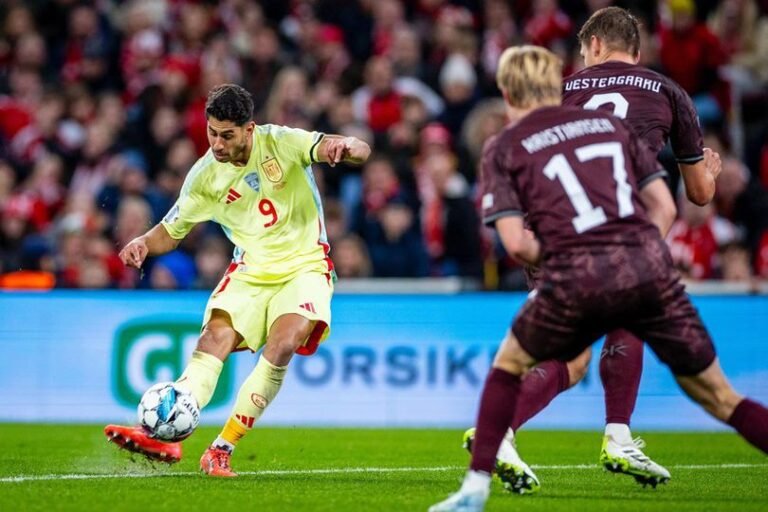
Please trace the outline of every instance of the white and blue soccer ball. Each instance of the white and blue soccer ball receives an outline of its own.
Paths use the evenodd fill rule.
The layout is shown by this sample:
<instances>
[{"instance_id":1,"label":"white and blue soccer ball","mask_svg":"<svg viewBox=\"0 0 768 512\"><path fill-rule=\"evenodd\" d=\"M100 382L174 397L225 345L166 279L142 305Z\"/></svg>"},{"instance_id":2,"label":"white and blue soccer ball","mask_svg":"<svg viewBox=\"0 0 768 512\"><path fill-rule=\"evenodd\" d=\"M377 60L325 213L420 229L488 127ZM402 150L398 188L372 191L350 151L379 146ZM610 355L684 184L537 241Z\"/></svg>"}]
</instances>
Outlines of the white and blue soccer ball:
<instances>
[{"instance_id":1,"label":"white and blue soccer ball","mask_svg":"<svg viewBox=\"0 0 768 512\"><path fill-rule=\"evenodd\" d=\"M151 437L162 441L171 442L183 440L192 434L199 422L200 411L195 399L188 390L172 382L161 382L150 387L143 395L138 406L138 420Z\"/></svg>"}]
</instances>

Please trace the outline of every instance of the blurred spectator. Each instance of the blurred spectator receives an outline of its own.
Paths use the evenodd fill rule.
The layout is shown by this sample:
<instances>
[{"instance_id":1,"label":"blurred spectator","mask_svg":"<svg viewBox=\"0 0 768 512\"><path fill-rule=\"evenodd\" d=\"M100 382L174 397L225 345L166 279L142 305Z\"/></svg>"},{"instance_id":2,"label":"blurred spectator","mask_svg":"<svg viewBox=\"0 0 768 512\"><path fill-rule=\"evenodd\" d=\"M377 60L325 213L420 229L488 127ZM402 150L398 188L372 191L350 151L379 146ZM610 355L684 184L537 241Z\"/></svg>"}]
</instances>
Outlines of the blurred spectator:
<instances>
[{"instance_id":1,"label":"blurred spectator","mask_svg":"<svg viewBox=\"0 0 768 512\"><path fill-rule=\"evenodd\" d=\"M192 287L196 289L203 289L207 290L214 289L224 274L232 258L232 245L228 240L220 236L209 236L204 238L194 258L196 274Z\"/></svg>"},{"instance_id":2,"label":"blurred spectator","mask_svg":"<svg viewBox=\"0 0 768 512\"><path fill-rule=\"evenodd\" d=\"M143 146L143 152L147 159L148 171L149 177L153 178L164 164L170 145L182 132L181 118L179 114L175 109L166 106L162 106L155 111L151 119L150 127L150 131L148 143Z\"/></svg>"},{"instance_id":3,"label":"blurred spectator","mask_svg":"<svg viewBox=\"0 0 768 512\"><path fill-rule=\"evenodd\" d=\"M332 258L334 262L335 270L339 278L360 278L371 277L372 273L370 257L364 241L358 235L350 234L338 239L333 247Z\"/></svg>"},{"instance_id":4,"label":"blurred spectator","mask_svg":"<svg viewBox=\"0 0 768 512\"><path fill-rule=\"evenodd\" d=\"M179 250L175 250L157 258L152 267L149 279L152 288L156 289L175 290L173 289L185 290L191 288L196 278L195 261L187 254Z\"/></svg>"},{"instance_id":5,"label":"blurred spectator","mask_svg":"<svg viewBox=\"0 0 768 512\"><path fill-rule=\"evenodd\" d=\"M768 279L768 230L766 230L760 239L755 260L755 271L756 275L764 279Z\"/></svg>"},{"instance_id":6,"label":"blurred spectator","mask_svg":"<svg viewBox=\"0 0 768 512\"><path fill-rule=\"evenodd\" d=\"M705 24L696 20L696 3L692 0L667 0L661 3L661 22L659 28L659 55L664 72L683 87L692 98L703 123L715 123L722 119L729 108L730 104L728 93L718 74L721 66L726 65L728 58L721 43Z\"/></svg>"},{"instance_id":7,"label":"blurred spectator","mask_svg":"<svg viewBox=\"0 0 768 512\"><path fill-rule=\"evenodd\" d=\"M474 61L478 45L477 40L474 34L475 21L473 13L464 6L454 5L447 2L442 2L435 6L435 11L433 15L434 22L431 26L431 34L430 49L427 57L428 75L427 84L437 87L437 79L439 71L448 56L452 53L470 51L472 55L466 55Z\"/></svg>"},{"instance_id":8,"label":"blurred spectator","mask_svg":"<svg viewBox=\"0 0 768 512\"><path fill-rule=\"evenodd\" d=\"M340 27L334 25L327 24L319 26L316 37L318 39L313 47L313 52L315 68L313 75L317 81L337 82L342 76L351 62L349 54L344 44L344 33Z\"/></svg>"},{"instance_id":9,"label":"blurred spectator","mask_svg":"<svg viewBox=\"0 0 768 512\"><path fill-rule=\"evenodd\" d=\"M261 109L265 103L274 80L280 69L284 67L286 59L281 50L277 32L271 27L262 27L252 33L239 49L243 56L243 86L252 93L257 111Z\"/></svg>"},{"instance_id":10,"label":"blurred spectator","mask_svg":"<svg viewBox=\"0 0 768 512\"><path fill-rule=\"evenodd\" d=\"M716 215L713 204L700 207L681 197L679 204L680 217L673 225L668 234L667 239L672 256L676 266L684 276L694 279L711 279L721 276L722 268L719 255L720 248L738 241L739 233L735 226L725 219Z\"/></svg>"},{"instance_id":11,"label":"blurred spectator","mask_svg":"<svg viewBox=\"0 0 768 512\"><path fill-rule=\"evenodd\" d=\"M373 54L380 56L390 56L394 44L395 32L405 26L403 3L399 0L378 0L372 4L373 18L373 28L372 32L373 46Z\"/></svg>"},{"instance_id":12,"label":"blurred spectator","mask_svg":"<svg viewBox=\"0 0 768 512\"><path fill-rule=\"evenodd\" d=\"M481 278L483 269L481 253L480 232L480 220L474 203L471 198L467 181L457 170L457 159L447 151L429 156L424 164L436 192L436 197L431 201L424 204L423 225L426 242L432 265L432 274L439 276L459 276Z\"/></svg>"},{"instance_id":13,"label":"blurred spectator","mask_svg":"<svg viewBox=\"0 0 768 512\"><path fill-rule=\"evenodd\" d=\"M332 199L326 199L324 203L324 213L326 233L329 244L334 248L336 241L341 239L346 234L348 223L347 216L343 205L339 201Z\"/></svg>"},{"instance_id":14,"label":"blurred spectator","mask_svg":"<svg viewBox=\"0 0 768 512\"><path fill-rule=\"evenodd\" d=\"M546 47L556 52L573 33L573 24L569 17L559 8L559 4L557 0L533 0L532 4L533 14L527 21L524 26L524 35L527 42L537 45Z\"/></svg>"},{"instance_id":15,"label":"blurred spectator","mask_svg":"<svg viewBox=\"0 0 768 512\"><path fill-rule=\"evenodd\" d=\"M114 225L114 237L117 243L118 247L124 247L130 240L145 233L151 226L151 211L148 203L143 198L131 195L123 198L118 207L116 219Z\"/></svg>"},{"instance_id":16,"label":"blurred spectator","mask_svg":"<svg viewBox=\"0 0 768 512\"><path fill-rule=\"evenodd\" d=\"M278 124L307 129L311 129L312 112L310 110L310 98L306 73L299 67L285 67L277 74L268 98L267 99L262 117L264 123Z\"/></svg>"},{"instance_id":17,"label":"blurred spectator","mask_svg":"<svg viewBox=\"0 0 768 512\"><path fill-rule=\"evenodd\" d=\"M88 84L91 89L97 90L106 86L109 81L109 54L111 45L110 34L104 29L107 25L100 23L100 15L94 6L83 3L76 6L70 11L68 37L65 43L63 65L61 71L61 75L64 81L72 83L81 82Z\"/></svg>"},{"instance_id":18,"label":"blurred spectator","mask_svg":"<svg viewBox=\"0 0 768 512\"><path fill-rule=\"evenodd\" d=\"M402 25L393 31L391 45L388 54L392 61L393 69L396 76L405 77L412 77L423 81L427 78L426 72L422 58L422 42L416 30L411 27L406 25Z\"/></svg>"},{"instance_id":19,"label":"blurred spectator","mask_svg":"<svg viewBox=\"0 0 768 512\"><path fill-rule=\"evenodd\" d=\"M764 14L760 14L756 0L722 0L709 18L708 24L713 33L718 37L735 70L733 70L732 78L740 83L743 88L753 90L758 86L768 83L768 30L768 19Z\"/></svg>"},{"instance_id":20,"label":"blurred spectator","mask_svg":"<svg viewBox=\"0 0 768 512\"><path fill-rule=\"evenodd\" d=\"M83 146L81 158L75 169L69 188L76 194L85 193L95 197L106 184L110 173L109 167L113 157L112 150L115 140L115 134L105 122L91 123L87 128L85 142Z\"/></svg>"},{"instance_id":21,"label":"blurred spectator","mask_svg":"<svg viewBox=\"0 0 768 512\"><path fill-rule=\"evenodd\" d=\"M471 182L475 181L476 170L479 164L484 143L490 137L500 132L508 122L504 100L500 98L482 100L469 114L462 128L461 139L461 145L466 151L469 158L466 170L470 173L467 177Z\"/></svg>"},{"instance_id":22,"label":"blurred spectator","mask_svg":"<svg viewBox=\"0 0 768 512\"><path fill-rule=\"evenodd\" d=\"M0 272L14 271L21 268L21 252L25 237L33 231L31 220L33 213L33 206L31 201L23 196L17 196L5 201L0 212Z\"/></svg>"},{"instance_id":23,"label":"blurred spectator","mask_svg":"<svg viewBox=\"0 0 768 512\"><path fill-rule=\"evenodd\" d=\"M757 254L761 236L764 231L768 229L768 193L758 180L752 177L744 164L733 156L725 155L722 160L722 171L719 177L714 201L718 212L730 221L743 228L745 232L744 242L753 254Z\"/></svg>"},{"instance_id":24,"label":"blurred spectator","mask_svg":"<svg viewBox=\"0 0 768 512\"><path fill-rule=\"evenodd\" d=\"M150 186L147 175L147 163L141 152L134 150L126 150L113 158L110 162L110 176L104 187L100 190L96 197L100 208L114 219L124 197L141 197L148 203L151 209L150 223L158 223L168 210L169 202L154 186Z\"/></svg>"},{"instance_id":25,"label":"blurred spectator","mask_svg":"<svg viewBox=\"0 0 768 512\"><path fill-rule=\"evenodd\" d=\"M440 97L421 81L412 77L395 77L390 59L382 57L372 57L366 65L365 74L365 85L357 89L352 96L352 100L355 118L360 121L367 123L374 132L381 133L402 119L402 97L407 96L414 96L422 100L431 116L437 116L442 112L444 104Z\"/></svg>"},{"instance_id":26,"label":"blurred spectator","mask_svg":"<svg viewBox=\"0 0 768 512\"><path fill-rule=\"evenodd\" d=\"M489 92L495 95L495 76L499 57L504 50L519 40L517 25L510 3L504 0L486 0L483 4L483 17L485 29L482 38L482 43L480 59L486 82L492 84Z\"/></svg>"},{"instance_id":27,"label":"blurred spectator","mask_svg":"<svg viewBox=\"0 0 768 512\"><path fill-rule=\"evenodd\" d=\"M48 150L57 151L57 134L60 120L65 113L64 100L61 96L49 95L41 100L34 113L34 118L30 118L25 121L23 126L19 125L13 136L8 137L9 141L8 153L13 162L25 172L33 165L36 159L41 158Z\"/></svg>"},{"instance_id":28,"label":"blurred spectator","mask_svg":"<svg viewBox=\"0 0 768 512\"><path fill-rule=\"evenodd\" d=\"M13 167L6 161L0 159L0 208L2 208L5 203L11 196L16 183L16 173Z\"/></svg>"},{"instance_id":29,"label":"blurred spectator","mask_svg":"<svg viewBox=\"0 0 768 512\"><path fill-rule=\"evenodd\" d=\"M411 193L403 187L391 162L383 157L374 157L366 163L363 173L363 199L352 219L354 231L362 236L368 246L375 277L419 277L427 274L427 258L416 213L416 202Z\"/></svg>"},{"instance_id":30,"label":"blurred spectator","mask_svg":"<svg viewBox=\"0 0 768 512\"><path fill-rule=\"evenodd\" d=\"M22 193L35 203L36 216L35 227L38 232L44 231L62 208L64 204L67 191L63 184L63 161L55 155L45 155L37 160L29 177L21 186Z\"/></svg>"},{"instance_id":31,"label":"blurred spectator","mask_svg":"<svg viewBox=\"0 0 768 512\"><path fill-rule=\"evenodd\" d=\"M441 93L445 100L445 107L438 120L446 126L454 137L458 135L467 116L476 102L475 90L477 83L476 73L469 59L457 52L448 56L440 71L439 80Z\"/></svg>"},{"instance_id":32,"label":"blurred spectator","mask_svg":"<svg viewBox=\"0 0 768 512\"><path fill-rule=\"evenodd\" d=\"M367 242L371 256L375 277L422 277L428 275L428 261L415 213L411 206L400 198L388 202L379 212L367 231Z\"/></svg>"},{"instance_id":33,"label":"blurred spectator","mask_svg":"<svg viewBox=\"0 0 768 512\"><path fill-rule=\"evenodd\" d=\"M744 246L740 244L728 244L720 248L720 259L722 266L722 280L732 282L749 282L752 277L752 268L750 254L749 250Z\"/></svg>"}]
</instances>

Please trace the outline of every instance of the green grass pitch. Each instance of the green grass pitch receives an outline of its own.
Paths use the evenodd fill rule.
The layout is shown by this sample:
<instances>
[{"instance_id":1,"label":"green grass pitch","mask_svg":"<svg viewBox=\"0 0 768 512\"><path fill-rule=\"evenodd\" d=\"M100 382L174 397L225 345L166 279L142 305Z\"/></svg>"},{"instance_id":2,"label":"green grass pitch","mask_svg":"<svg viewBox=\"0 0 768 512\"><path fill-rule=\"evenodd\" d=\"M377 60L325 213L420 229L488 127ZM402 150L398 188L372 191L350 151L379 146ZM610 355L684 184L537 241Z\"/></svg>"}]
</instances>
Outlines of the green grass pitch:
<instances>
[{"instance_id":1,"label":"green grass pitch","mask_svg":"<svg viewBox=\"0 0 768 512\"><path fill-rule=\"evenodd\" d=\"M34 510L183 512L192 511L422 511L457 488L469 456L460 448L461 432L455 430L256 428L240 445L233 458L233 468L242 473L238 479L211 479L197 473L199 456L218 430L204 427L184 443L184 460L173 466L152 466L142 460L134 460L105 441L101 426L16 425L0 424L0 511ZM601 437L599 432L522 432L518 435L521 455L536 468L542 484L541 493L531 496L508 495L496 481L487 510L574 511L768 511L768 459L732 433L649 433L647 453L672 471L672 482L656 489L640 487L629 476L608 474L596 466Z\"/></svg>"}]
</instances>

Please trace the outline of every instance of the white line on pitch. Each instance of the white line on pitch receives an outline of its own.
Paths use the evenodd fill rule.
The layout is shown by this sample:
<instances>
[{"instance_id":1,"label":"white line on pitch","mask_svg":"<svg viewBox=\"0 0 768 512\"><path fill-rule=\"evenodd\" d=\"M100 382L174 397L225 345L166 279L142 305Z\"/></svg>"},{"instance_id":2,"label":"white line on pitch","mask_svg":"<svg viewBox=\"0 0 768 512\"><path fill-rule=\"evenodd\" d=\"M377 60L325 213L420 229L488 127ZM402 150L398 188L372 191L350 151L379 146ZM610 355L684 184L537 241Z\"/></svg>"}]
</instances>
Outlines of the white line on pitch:
<instances>
[{"instance_id":1,"label":"white line on pitch","mask_svg":"<svg viewBox=\"0 0 768 512\"><path fill-rule=\"evenodd\" d=\"M439 467L394 467L390 468L374 467L330 468L299 470L267 470L238 472L243 476L269 476L294 475L370 473L403 473L451 471L465 469L465 466L443 466ZM170 472L103 474L59 474L37 475L24 475L5 477L0 477L0 483L17 483L33 481L74 480L149 478L179 476L191 476L201 474L197 472ZM725 463L727 464L711 464L677 465L667 466L672 469L743 469L768 467L768 464ZM598 469L602 467L592 464L576 464L574 465L532 465L533 468L541 470Z\"/></svg>"}]
</instances>

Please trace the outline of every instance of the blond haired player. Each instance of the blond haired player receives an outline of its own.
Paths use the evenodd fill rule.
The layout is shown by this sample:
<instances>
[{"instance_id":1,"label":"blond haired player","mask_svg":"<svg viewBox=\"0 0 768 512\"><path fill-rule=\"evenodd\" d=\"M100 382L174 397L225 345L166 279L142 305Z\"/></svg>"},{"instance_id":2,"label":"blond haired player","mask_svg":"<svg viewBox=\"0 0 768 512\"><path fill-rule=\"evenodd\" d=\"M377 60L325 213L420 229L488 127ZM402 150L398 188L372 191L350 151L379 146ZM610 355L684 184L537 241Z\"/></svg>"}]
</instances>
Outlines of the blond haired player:
<instances>
[{"instance_id":1,"label":"blond haired player","mask_svg":"<svg viewBox=\"0 0 768 512\"><path fill-rule=\"evenodd\" d=\"M212 476L233 477L229 459L237 443L251 428L278 393L293 354L311 355L330 330L330 302L333 290L333 267L328 254L322 207L310 164L316 162L361 164L370 156L370 146L356 138L336 136L273 125L256 125L252 119L254 105L250 94L239 85L225 84L210 90L206 105L207 128L210 150L190 169L178 199L161 223L127 244L119 254L124 264L139 268L147 257L171 252L198 222L216 221L236 247L231 265L211 296L205 310L202 332L190 362L177 382L191 391L201 409L209 403L227 355L238 349L263 350L254 369L241 386L232 413L220 434L201 457L201 470ZM148 437L141 427L109 425L104 430L111 442L152 459L175 462L181 459L181 443L162 443Z\"/></svg>"}]
</instances>

